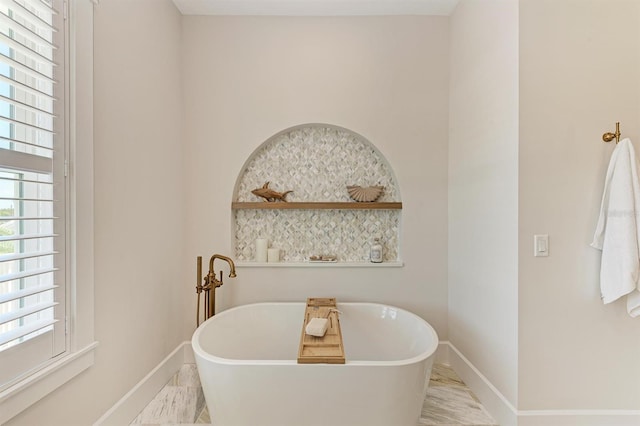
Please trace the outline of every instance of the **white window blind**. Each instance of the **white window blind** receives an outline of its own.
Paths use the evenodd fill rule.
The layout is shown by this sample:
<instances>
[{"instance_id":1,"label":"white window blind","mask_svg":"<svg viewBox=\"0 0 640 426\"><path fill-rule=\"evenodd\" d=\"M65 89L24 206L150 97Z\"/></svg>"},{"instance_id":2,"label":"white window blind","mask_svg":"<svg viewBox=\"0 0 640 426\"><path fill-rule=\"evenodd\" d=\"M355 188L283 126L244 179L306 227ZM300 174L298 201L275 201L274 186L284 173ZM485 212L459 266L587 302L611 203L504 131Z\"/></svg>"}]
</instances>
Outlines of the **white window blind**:
<instances>
[{"instance_id":1,"label":"white window blind","mask_svg":"<svg viewBox=\"0 0 640 426\"><path fill-rule=\"evenodd\" d=\"M66 350L65 316L65 215L66 203L64 121L64 43L63 18L58 12L62 5L55 0L0 0L0 391Z\"/></svg>"}]
</instances>

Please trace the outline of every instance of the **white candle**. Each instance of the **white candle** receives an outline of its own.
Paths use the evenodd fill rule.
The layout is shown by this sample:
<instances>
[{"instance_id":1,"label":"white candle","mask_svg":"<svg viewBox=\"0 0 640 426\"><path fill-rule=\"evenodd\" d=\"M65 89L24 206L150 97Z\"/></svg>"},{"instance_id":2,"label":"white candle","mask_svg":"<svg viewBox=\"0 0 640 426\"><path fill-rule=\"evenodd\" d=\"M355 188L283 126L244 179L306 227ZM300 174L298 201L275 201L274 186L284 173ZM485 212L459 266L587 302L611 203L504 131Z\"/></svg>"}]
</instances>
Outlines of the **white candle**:
<instances>
[{"instance_id":1,"label":"white candle","mask_svg":"<svg viewBox=\"0 0 640 426\"><path fill-rule=\"evenodd\" d=\"M268 256L268 240L266 239L256 239L256 251L255 258L257 262L267 262Z\"/></svg>"},{"instance_id":2,"label":"white candle","mask_svg":"<svg viewBox=\"0 0 640 426\"><path fill-rule=\"evenodd\" d=\"M279 262L280 260L280 250L277 248L269 248L268 251L268 262Z\"/></svg>"}]
</instances>

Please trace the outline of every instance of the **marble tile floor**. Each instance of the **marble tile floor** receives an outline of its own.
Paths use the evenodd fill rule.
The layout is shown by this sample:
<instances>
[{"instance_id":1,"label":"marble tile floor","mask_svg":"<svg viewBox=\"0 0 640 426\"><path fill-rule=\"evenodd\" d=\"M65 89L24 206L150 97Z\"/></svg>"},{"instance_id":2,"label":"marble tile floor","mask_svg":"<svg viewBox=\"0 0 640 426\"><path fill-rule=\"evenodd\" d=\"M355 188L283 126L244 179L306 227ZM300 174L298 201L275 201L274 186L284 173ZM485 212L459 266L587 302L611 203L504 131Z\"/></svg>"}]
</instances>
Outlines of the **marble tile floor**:
<instances>
[{"instance_id":1,"label":"marble tile floor","mask_svg":"<svg viewBox=\"0 0 640 426\"><path fill-rule=\"evenodd\" d=\"M200 414L206 411L206 405L197 370L195 364L184 364L174 376L158 393L154 398L133 421L130 425L181 425L194 424L199 420Z\"/></svg>"},{"instance_id":2,"label":"marble tile floor","mask_svg":"<svg viewBox=\"0 0 640 426\"><path fill-rule=\"evenodd\" d=\"M427 394L417 426L498 426L475 396L451 368L443 364L435 364L433 369ZM186 364L180 370L161 390L158 394L132 422L130 426L186 426L207 425L212 426L211 419L203 395L196 368L194 364Z\"/></svg>"}]
</instances>

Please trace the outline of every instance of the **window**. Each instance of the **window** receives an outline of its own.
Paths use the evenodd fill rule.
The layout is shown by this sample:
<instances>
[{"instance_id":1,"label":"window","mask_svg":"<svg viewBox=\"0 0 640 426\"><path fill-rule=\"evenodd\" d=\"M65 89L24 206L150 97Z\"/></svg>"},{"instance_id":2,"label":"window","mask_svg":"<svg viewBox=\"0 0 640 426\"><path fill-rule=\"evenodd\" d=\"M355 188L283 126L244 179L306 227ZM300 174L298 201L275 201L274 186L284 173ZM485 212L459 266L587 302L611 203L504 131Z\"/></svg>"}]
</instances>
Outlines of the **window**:
<instances>
[{"instance_id":1,"label":"window","mask_svg":"<svg viewBox=\"0 0 640 426\"><path fill-rule=\"evenodd\" d=\"M56 0L15 0L0 2L0 392L67 351L68 345L66 337L67 300L66 235L67 185L65 177L65 120L64 29L61 3Z\"/></svg>"}]
</instances>

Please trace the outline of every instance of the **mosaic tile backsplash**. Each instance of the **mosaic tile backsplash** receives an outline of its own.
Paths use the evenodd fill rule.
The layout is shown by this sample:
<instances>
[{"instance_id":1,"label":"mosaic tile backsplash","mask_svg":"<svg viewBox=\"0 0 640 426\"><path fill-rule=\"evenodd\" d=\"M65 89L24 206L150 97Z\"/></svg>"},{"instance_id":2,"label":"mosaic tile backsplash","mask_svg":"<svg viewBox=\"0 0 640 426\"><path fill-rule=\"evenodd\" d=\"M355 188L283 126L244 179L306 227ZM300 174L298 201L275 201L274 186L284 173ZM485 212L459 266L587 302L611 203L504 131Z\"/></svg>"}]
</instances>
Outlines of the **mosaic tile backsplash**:
<instances>
[{"instance_id":1,"label":"mosaic tile backsplash","mask_svg":"<svg viewBox=\"0 0 640 426\"><path fill-rule=\"evenodd\" d=\"M292 130L271 139L249 161L239 180L234 198L238 202L263 201L251 193L253 189L262 187L265 182L270 182L270 188L280 192L292 190L287 196L288 202L352 202L346 190L347 185L373 186L380 185L385 188L378 201L400 201L399 192L391 170L384 158L371 144L357 135L343 129L322 126L310 126ZM384 261L398 260L400 210L243 210L235 210L236 260L241 261L251 261L255 259L255 239L268 238L271 246L281 249L281 260L285 262L301 262L311 255L324 254L335 254L341 262L359 262L368 260L369 249L375 237L380 237L384 248Z\"/></svg>"}]
</instances>

